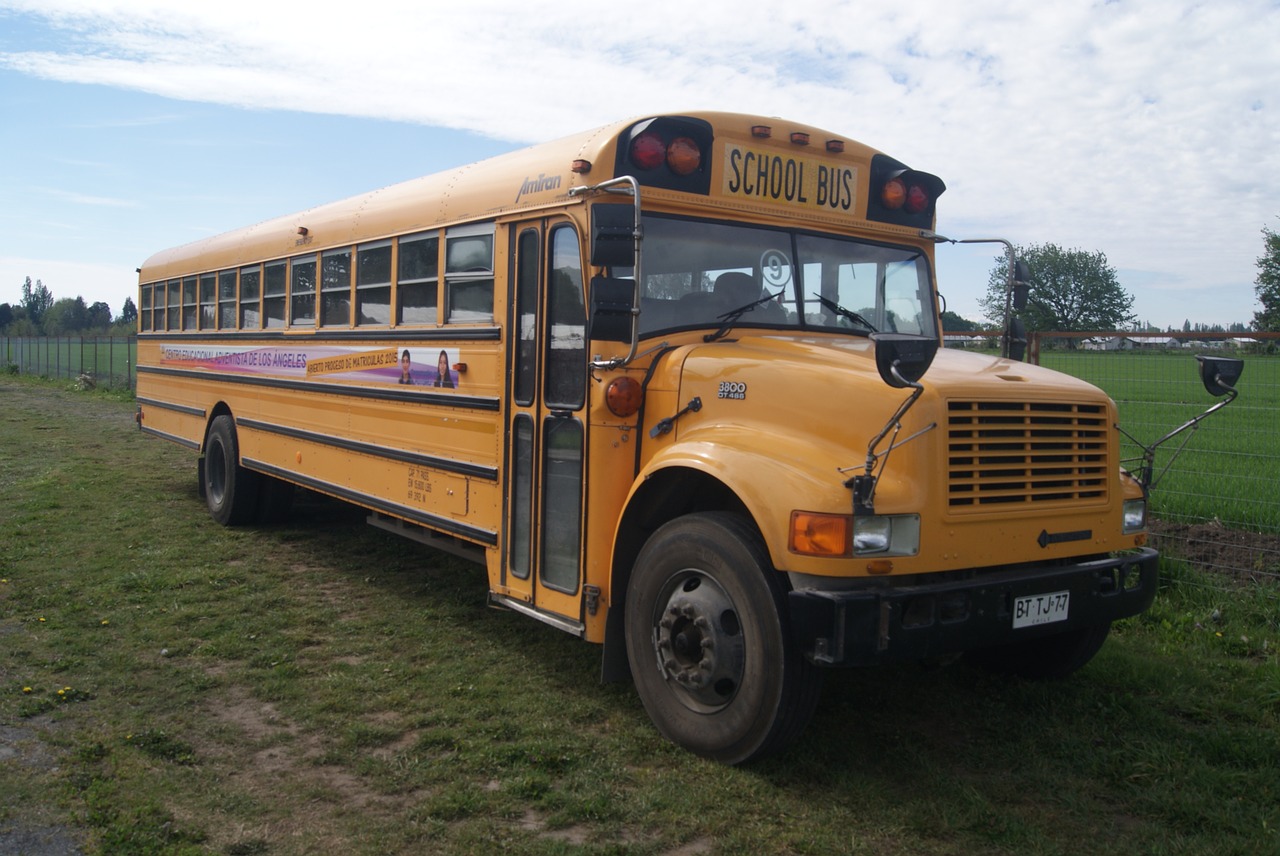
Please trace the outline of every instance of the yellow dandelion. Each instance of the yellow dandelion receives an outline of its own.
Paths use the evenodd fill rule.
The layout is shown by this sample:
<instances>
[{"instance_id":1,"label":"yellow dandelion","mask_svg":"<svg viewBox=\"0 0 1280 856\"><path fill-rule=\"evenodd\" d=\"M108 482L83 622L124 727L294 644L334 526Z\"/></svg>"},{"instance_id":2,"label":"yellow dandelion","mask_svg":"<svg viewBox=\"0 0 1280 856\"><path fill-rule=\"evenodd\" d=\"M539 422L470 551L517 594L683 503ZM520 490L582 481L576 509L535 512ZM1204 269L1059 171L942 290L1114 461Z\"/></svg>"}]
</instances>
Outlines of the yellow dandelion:
<instances>
[{"instance_id":1,"label":"yellow dandelion","mask_svg":"<svg viewBox=\"0 0 1280 856\"><path fill-rule=\"evenodd\" d=\"M104 619L101 621L101 625L105 626L109 625L109 621L108 619Z\"/></svg>"},{"instance_id":2,"label":"yellow dandelion","mask_svg":"<svg viewBox=\"0 0 1280 856\"><path fill-rule=\"evenodd\" d=\"M24 686L22 690L23 694L29 694L33 692L33 689L29 686Z\"/></svg>"},{"instance_id":3,"label":"yellow dandelion","mask_svg":"<svg viewBox=\"0 0 1280 856\"><path fill-rule=\"evenodd\" d=\"M56 693L60 696L65 696L66 691L65 689L61 689Z\"/></svg>"}]
</instances>

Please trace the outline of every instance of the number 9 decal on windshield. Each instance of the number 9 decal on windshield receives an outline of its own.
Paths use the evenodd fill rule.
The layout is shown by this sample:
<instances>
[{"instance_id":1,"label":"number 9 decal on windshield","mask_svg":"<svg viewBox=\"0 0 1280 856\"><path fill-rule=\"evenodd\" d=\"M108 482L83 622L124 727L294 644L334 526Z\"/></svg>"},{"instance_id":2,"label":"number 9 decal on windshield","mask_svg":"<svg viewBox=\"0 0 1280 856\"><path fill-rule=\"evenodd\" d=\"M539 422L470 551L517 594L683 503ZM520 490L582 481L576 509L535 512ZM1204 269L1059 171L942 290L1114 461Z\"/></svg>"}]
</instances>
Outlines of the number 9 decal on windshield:
<instances>
[{"instance_id":1,"label":"number 9 decal on windshield","mask_svg":"<svg viewBox=\"0 0 1280 856\"><path fill-rule=\"evenodd\" d=\"M788 254L777 250L768 250L761 257L762 278L766 287L773 288L781 287L790 283L792 266Z\"/></svg>"}]
</instances>

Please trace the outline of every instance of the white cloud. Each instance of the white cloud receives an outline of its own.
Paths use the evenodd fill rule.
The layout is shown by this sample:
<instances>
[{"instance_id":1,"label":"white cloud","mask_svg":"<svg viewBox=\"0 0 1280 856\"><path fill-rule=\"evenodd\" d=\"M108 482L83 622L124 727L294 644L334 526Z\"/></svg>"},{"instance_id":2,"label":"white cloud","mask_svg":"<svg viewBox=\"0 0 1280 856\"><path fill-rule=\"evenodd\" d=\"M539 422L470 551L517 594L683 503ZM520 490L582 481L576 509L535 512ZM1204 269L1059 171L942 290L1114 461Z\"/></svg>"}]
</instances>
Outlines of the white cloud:
<instances>
[{"instance_id":1,"label":"white cloud","mask_svg":"<svg viewBox=\"0 0 1280 856\"><path fill-rule=\"evenodd\" d=\"M821 0L751 10L732 0L603 6L475 0L461 5L374 0L327 14L284 4L228 0L215 4L71 0L0 0L0 10L39 17L67 36L60 48L0 53L0 66L47 79L125 87L177 99L378 118L471 130L513 143L546 139L631 114L702 107L786 116L868 142L949 181L939 226L943 232L1001 233L1020 243L1047 242L1105 252L1114 266L1146 271L1144 287L1156 302L1185 288L1232 288L1236 306L1249 305L1262 225L1274 222L1280 179L1277 45L1280 19L1274 0L1064 2L1020 7L998 0L957 3Z\"/></svg>"}]
</instances>

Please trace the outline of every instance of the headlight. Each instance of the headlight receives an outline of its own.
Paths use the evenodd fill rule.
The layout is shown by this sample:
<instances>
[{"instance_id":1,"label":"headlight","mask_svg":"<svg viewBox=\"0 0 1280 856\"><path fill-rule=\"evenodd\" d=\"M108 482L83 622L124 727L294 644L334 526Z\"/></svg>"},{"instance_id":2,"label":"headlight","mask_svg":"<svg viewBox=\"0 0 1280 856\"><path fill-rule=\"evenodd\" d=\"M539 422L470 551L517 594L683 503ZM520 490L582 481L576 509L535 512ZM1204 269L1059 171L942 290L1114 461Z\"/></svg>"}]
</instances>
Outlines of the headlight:
<instances>
[{"instance_id":1,"label":"headlight","mask_svg":"<svg viewBox=\"0 0 1280 856\"><path fill-rule=\"evenodd\" d=\"M876 516L864 518L855 518L854 531L854 549L856 555L885 552L889 549L891 538L891 520L886 517Z\"/></svg>"},{"instance_id":2,"label":"headlight","mask_svg":"<svg viewBox=\"0 0 1280 856\"><path fill-rule=\"evenodd\" d=\"M919 553L920 520L918 515L877 515L854 518L853 547L855 556L876 555L908 556Z\"/></svg>"},{"instance_id":3,"label":"headlight","mask_svg":"<svg viewBox=\"0 0 1280 856\"><path fill-rule=\"evenodd\" d=\"M1130 534L1142 531L1146 528L1146 499L1131 499L1123 502L1123 526L1122 530L1124 534Z\"/></svg>"}]
</instances>

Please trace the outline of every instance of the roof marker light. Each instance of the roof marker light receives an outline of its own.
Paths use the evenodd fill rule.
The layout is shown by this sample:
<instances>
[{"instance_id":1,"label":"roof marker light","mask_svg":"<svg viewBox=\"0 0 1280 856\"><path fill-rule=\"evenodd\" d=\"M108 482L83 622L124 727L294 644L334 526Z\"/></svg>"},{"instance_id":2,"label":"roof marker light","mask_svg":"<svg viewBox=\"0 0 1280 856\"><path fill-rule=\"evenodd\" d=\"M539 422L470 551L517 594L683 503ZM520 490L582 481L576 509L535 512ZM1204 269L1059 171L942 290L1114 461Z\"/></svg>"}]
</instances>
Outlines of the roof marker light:
<instances>
[{"instance_id":1,"label":"roof marker light","mask_svg":"<svg viewBox=\"0 0 1280 856\"><path fill-rule=\"evenodd\" d=\"M831 153L841 153L845 150L845 145L844 141L836 139L826 141L826 150Z\"/></svg>"},{"instance_id":2,"label":"roof marker light","mask_svg":"<svg viewBox=\"0 0 1280 856\"><path fill-rule=\"evenodd\" d=\"M754 125L751 129L752 136L759 138L770 138L772 133L771 131L771 127L767 125Z\"/></svg>"},{"instance_id":3,"label":"roof marker light","mask_svg":"<svg viewBox=\"0 0 1280 856\"><path fill-rule=\"evenodd\" d=\"M810 134L803 132L792 132L790 135L790 139L791 143L799 145L808 145L810 141Z\"/></svg>"}]
</instances>

